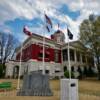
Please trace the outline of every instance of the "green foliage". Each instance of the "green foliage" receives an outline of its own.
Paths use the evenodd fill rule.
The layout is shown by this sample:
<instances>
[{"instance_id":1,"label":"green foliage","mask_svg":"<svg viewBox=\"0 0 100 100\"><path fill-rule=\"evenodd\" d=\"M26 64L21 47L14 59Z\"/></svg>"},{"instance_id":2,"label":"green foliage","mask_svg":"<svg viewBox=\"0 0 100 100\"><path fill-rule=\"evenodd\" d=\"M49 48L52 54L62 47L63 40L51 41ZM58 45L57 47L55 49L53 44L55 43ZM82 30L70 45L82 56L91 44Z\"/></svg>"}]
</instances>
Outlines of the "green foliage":
<instances>
[{"instance_id":1,"label":"green foliage","mask_svg":"<svg viewBox=\"0 0 100 100\"><path fill-rule=\"evenodd\" d=\"M88 71L87 76L90 77L94 77L95 75L95 74L91 66L88 68Z\"/></svg>"},{"instance_id":2,"label":"green foliage","mask_svg":"<svg viewBox=\"0 0 100 100\"><path fill-rule=\"evenodd\" d=\"M85 47L90 48L88 50L92 53L91 57L93 55L96 59L97 66L99 74L99 80L100 78L100 16L96 16L90 15L88 19L86 19L81 23L80 28L80 41Z\"/></svg>"},{"instance_id":3,"label":"green foliage","mask_svg":"<svg viewBox=\"0 0 100 100\"><path fill-rule=\"evenodd\" d=\"M69 71L65 71L64 74L65 77L68 78L69 78ZM71 78L74 78L74 74L75 73L71 72Z\"/></svg>"},{"instance_id":4,"label":"green foliage","mask_svg":"<svg viewBox=\"0 0 100 100\"><path fill-rule=\"evenodd\" d=\"M99 55L100 57L100 18L98 17L96 18L94 18L96 19L92 21L88 19L84 20L81 24L80 29L80 40L83 45L84 43L84 46L90 48L94 55Z\"/></svg>"}]
</instances>

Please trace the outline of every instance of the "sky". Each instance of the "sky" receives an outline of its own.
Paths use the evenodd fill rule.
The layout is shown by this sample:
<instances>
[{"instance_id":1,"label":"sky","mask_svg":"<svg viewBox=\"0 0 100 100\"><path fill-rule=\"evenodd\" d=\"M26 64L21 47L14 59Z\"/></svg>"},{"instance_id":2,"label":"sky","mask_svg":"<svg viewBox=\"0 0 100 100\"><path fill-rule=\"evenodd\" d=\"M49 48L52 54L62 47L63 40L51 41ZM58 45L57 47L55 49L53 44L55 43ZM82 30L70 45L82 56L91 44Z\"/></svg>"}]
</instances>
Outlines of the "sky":
<instances>
[{"instance_id":1,"label":"sky","mask_svg":"<svg viewBox=\"0 0 100 100\"><path fill-rule=\"evenodd\" d=\"M28 26L29 30L34 33L38 34L43 35L44 31L46 37L50 38L50 35L54 33L58 28L58 22L59 24L59 29L63 31L66 37L66 42L67 40L67 26L73 34L74 35L73 40L73 41L78 40L79 36L79 27L82 22L84 19L88 19L88 16L91 14L100 15L100 0L0 0L0 31L8 34L12 34L21 42L23 42L29 36L26 36L23 32L23 27L24 25ZM44 12L49 16L53 24L53 28L50 33L47 32L44 27L45 20L44 17Z\"/></svg>"}]
</instances>

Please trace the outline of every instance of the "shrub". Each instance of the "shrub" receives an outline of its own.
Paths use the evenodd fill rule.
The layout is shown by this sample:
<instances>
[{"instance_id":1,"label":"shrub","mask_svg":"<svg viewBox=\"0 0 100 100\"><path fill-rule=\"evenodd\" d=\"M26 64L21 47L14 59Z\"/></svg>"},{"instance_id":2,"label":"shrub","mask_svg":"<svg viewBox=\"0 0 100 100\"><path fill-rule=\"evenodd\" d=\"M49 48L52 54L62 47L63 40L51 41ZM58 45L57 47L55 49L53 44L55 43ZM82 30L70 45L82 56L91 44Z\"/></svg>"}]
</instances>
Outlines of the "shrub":
<instances>
[{"instance_id":1,"label":"shrub","mask_svg":"<svg viewBox=\"0 0 100 100\"><path fill-rule=\"evenodd\" d=\"M0 64L0 78L3 78L5 75L5 69L7 67L2 64Z\"/></svg>"},{"instance_id":2,"label":"shrub","mask_svg":"<svg viewBox=\"0 0 100 100\"><path fill-rule=\"evenodd\" d=\"M58 80L59 78L60 77L56 76L52 79Z\"/></svg>"},{"instance_id":3,"label":"shrub","mask_svg":"<svg viewBox=\"0 0 100 100\"><path fill-rule=\"evenodd\" d=\"M65 71L64 74L65 77L68 78L69 78L69 71ZM72 73L71 71L71 78L75 78L74 75L73 71Z\"/></svg>"},{"instance_id":4,"label":"shrub","mask_svg":"<svg viewBox=\"0 0 100 100\"><path fill-rule=\"evenodd\" d=\"M85 65L83 73L86 77L88 73L88 70L86 66Z\"/></svg>"},{"instance_id":5,"label":"shrub","mask_svg":"<svg viewBox=\"0 0 100 100\"><path fill-rule=\"evenodd\" d=\"M89 66L88 71L88 77L92 77L95 76L95 72L94 74L93 70L91 66Z\"/></svg>"}]
</instances>

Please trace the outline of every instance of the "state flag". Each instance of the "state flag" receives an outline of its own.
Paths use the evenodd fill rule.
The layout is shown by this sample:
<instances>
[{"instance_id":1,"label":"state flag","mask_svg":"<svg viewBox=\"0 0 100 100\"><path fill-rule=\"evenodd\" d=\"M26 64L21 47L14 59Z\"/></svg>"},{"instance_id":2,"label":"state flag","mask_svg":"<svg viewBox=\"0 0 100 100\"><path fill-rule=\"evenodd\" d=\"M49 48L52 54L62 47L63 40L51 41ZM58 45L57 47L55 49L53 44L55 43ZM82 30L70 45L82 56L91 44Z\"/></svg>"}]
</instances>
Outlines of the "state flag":
<instances>
[{"instance_id":1,"label":"state flag","mask_svg":"<svg viewBox=\"0 0 100 100\"><path fill-rule=\"evenodd\" d=\"M32 36L32 32L29 31L27 26L24 26L23 31L26 35L31 36Z\"/></svg>"}]
</instances>

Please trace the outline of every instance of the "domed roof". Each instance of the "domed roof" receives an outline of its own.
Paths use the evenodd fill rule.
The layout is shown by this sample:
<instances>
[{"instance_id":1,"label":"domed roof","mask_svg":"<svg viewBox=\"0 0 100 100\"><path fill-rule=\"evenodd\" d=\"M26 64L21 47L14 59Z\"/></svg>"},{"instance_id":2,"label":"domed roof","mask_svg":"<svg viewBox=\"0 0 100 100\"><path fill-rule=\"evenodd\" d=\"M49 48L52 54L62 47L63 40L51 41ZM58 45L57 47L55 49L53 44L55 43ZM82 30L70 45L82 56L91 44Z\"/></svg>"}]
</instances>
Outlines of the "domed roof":
<instances>
[{"instance_id":1,"label":"domed roof","mask_svg":"<svg viewBox=\"0 0 100 100\"><path fill-rule=\"evenodd\" d=\"M62 31L58 29L55 33L51 35L51 39L55 40L56 42L61 44L65 42L65 35Z\"/></svg>"},{"instance_id":2,"label":"domed roof","mask_svg":"<svg viewBox=\"0 0 100 100\"><path fill-rule=\"evenodd\" d=\"M57 34L62 33L65 34L60 30L58 30L54 33Z\"/></svg>"}]
</instances>

